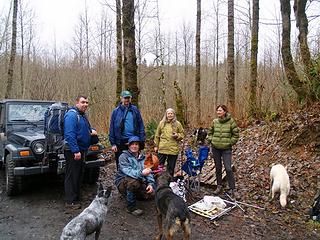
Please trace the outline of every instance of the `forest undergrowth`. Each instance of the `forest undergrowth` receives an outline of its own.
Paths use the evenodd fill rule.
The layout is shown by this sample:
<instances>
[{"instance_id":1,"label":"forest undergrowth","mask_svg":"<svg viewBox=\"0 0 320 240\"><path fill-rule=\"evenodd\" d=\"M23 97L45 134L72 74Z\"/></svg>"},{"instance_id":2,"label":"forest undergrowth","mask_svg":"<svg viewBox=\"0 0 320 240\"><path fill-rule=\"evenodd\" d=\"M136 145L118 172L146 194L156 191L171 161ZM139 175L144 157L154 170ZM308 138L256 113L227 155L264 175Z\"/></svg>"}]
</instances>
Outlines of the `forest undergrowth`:
<instances>
[{"instance_id":1,"label":"forest undergrowth","mask_svg":"<svg viewBox=\"0 0 320 240\"><path fill-rule=\"evenodd\" d=\"M279 224L290 224L295 225L299 228L304 225L308 220L308 214L318 187L320 187L320 104L316 103L311 106L282 116L274 122L261 122L241 130L241 137L235 148L234 155L234 160L237 171L237 180L239 189L242 194L242 201L254 202L259 205L265 207L267 215L271 216L275 214L282 220ZM291 186L288 204L285 210L281 208L278 198L270 203L269 198L270 181L269 174L271 166L276 163L280 163L287 167L288 172L290 179Z\"/></svg>"}]
</instances>

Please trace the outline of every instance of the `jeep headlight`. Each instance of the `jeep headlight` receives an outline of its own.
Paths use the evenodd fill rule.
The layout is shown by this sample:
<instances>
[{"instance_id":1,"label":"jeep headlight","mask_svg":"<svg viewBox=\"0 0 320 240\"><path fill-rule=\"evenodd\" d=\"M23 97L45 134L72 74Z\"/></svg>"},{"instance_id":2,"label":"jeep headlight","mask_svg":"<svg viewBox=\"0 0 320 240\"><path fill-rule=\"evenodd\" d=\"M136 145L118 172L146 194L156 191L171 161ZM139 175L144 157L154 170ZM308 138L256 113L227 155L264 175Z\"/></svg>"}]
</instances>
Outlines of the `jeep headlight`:
<instances>
[{"instance_id":1,"label":"jeep headlight","mask_svg":"<svg viewBox=\"0 0 320 240\"><path fill-rule=\"evenodd\" d=\"M44 153L45 150L44 145L44 144L40 142L35 142L37 143L33 144L33 150L35 154L40 154Z\"/></svg>"}]
</instances>

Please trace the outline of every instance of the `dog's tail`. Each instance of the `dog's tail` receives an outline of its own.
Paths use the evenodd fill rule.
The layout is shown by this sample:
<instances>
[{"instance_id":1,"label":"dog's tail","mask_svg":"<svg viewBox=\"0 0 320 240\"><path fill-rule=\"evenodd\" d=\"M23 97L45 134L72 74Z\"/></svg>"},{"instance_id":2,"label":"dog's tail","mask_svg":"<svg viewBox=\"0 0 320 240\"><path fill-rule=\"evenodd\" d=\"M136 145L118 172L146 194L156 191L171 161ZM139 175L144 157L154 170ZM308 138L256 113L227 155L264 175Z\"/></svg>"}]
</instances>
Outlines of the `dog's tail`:
<instances>
[{"instance_id":1,"label":"dog's tail","mask_svg":"<svg viewBox=\"0 0 320 240\"><path fill-rule=\"evenodd\" d=\"M190 221L189 222L189 218L185 217L184 219L179 218L181 217L176 217L174 221L174 225L181 227L187 223L188 225Z\"/></svg>"},{"instance_id":2,"label":"dog's tail","mask_svg":"<svg viewBox=\"0 0 320 240\"><path fill-rule=\"evenodd\" d=\"M287 195L282 193L280 195L280 203L282 207L285 207L287 203Z\"/></svg>"},{"instance_id":3,"label":"dog's tail","mask_svg":"<svg viewBox=\"0 0 320 240\"><path fill-rule=\"evenodd\" d=\"M181 227L186 235L190 235L191 230L190 229L190 220L187 216L185 219L181 219L178 217L176 217L174 223L171 228L171 231L174 232L175 232ZM187 237L186 239L188 239Z\"/></svg>"}]
</instances>

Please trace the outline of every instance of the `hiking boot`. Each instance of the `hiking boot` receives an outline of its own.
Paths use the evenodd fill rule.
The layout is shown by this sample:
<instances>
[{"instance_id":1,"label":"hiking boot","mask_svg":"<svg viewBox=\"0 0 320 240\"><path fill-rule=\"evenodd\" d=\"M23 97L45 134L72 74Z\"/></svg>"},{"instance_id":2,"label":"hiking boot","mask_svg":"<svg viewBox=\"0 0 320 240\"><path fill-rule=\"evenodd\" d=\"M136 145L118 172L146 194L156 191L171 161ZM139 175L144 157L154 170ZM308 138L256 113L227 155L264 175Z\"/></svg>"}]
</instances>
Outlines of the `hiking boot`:
<instances>
[{"instance_id":1,"label":"hiking boot","mask_svg":"<svg viewBox=\"0 0 320 240\"><path fill-rule=\"evenodd\" d=\"M141 216L143 214L143 210L136 208L138 207L132 206L128 206L127 208L127 212L135 216Z\"/></svg>"},{"instance_id":2,"label":"hiking boot","mask_svg":"<svg viewBox=\"0 0 320 240\"><path fill-rule=\"evenodd\" d=\"M220 194L222 190L222 186L221 185L217 185L217 187L215 191L214 190L213 194L216 195Z\"/></svg>"},{"instance_id":3,"label":"hiking boot","mask_svg":"<svg viewBox=\"0 0 320 240\"><path fill-rule=\"evenodd\" d=\"M70 209L73 210L81 209L81 204L79 203L65 203L65 207Z\"/></svg>"},{"instance_id":4,"label":"hiking boot","mask_svg":"<svg viewBox=\"0 0 320 240\"><path fill-rule=\"evenodd\" d=\"M240 200L240 196L237 190L233 189L231 189L230 194L231 198L234 200Z\"/></svg>"}]
</instances>

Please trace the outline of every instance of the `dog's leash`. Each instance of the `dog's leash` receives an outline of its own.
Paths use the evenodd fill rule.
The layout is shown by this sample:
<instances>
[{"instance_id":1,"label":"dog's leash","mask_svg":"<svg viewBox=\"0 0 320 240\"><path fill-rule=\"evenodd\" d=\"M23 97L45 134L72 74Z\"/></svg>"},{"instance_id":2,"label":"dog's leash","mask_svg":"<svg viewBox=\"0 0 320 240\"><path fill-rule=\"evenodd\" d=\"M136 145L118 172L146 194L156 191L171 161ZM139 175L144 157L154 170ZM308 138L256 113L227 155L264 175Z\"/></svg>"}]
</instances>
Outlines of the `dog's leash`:
<instances>
[{"instance_id":1,"label":"dog's leash","mask_svg":"<svg viewBox=\"0 0 320 240\"><path fill-rule=\"evenodd\" d=\"M153 170L152 171L153 175L154 174L165 171L165 167L163 165L159 165L157 169Z\"/></svg>"}]
</instances>

